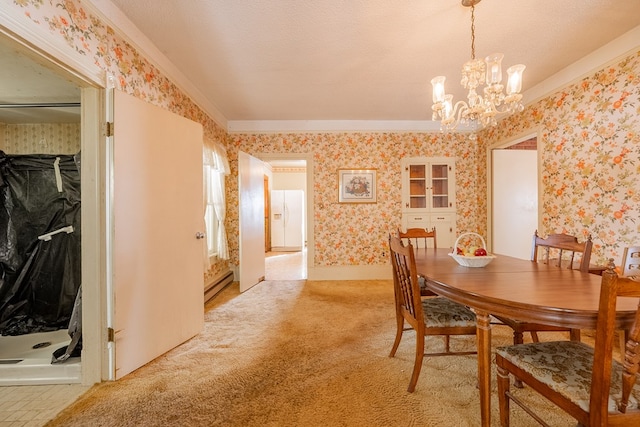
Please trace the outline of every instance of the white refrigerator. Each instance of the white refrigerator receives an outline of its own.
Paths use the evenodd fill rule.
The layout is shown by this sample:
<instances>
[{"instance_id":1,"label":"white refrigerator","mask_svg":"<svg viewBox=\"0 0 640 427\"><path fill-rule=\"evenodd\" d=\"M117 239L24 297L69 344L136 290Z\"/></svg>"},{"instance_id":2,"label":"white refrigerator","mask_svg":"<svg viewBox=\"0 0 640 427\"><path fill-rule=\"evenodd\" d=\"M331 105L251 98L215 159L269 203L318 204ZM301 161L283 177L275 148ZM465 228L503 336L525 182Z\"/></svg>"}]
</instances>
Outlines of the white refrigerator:
<instances>
[{"instance_id":1,"label":"white refrigerator","mask_svg":"<svg viewBox=\"0 0 640 427\"><path fill-rule=\"evenodd\" d=\"M272 251L299 251L303 249L304 239L304 190L272 190L271 195L271 247Z\"/></svg>"}]
</instances>

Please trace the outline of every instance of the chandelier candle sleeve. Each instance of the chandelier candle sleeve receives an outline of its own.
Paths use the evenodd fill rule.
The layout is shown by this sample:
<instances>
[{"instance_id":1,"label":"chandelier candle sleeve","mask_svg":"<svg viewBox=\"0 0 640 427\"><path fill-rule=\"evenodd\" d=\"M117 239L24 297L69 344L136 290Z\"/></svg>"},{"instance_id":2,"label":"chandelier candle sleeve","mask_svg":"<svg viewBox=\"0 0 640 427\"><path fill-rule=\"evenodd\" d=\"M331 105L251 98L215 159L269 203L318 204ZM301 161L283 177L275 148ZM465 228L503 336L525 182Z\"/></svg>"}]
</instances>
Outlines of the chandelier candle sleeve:
<instances>
[{"instance_id":1,"label":"chandelier candle sleeve","mask_svg":"<svg viewBox=\"0 0 640 427\"><path fill-rule=\"evenodd\" d=\"M501 62L504 55L499 53L495 53L485 58L487 68L486 77L486 83L488 86L501 83L502 79L502 75Z\"/></svg>"},{"instance_id":2,"label":"chandelier candle sleeve","mask_svg":"<svg viewBox=\"0 0 640 427\"><path fill-rule=\"evenodd\" d=\"M518 94L521 90L522 86L522 76L525 66L521 64L510 67L507 71L508 75L507 94L510 95Z\"/></svg>"},{"instance_id":3,"label":"chandelier candle sleeve","mask_svg":"<svg viewBox=\"0 0 640 427\"><path fill-rule=\"evenodd\" d=\"M446 78L445 76L437 76L431 80L433 87L433 103L440 103L444 101L445 94L444 85Z\"/></svg>"}]
</instances>

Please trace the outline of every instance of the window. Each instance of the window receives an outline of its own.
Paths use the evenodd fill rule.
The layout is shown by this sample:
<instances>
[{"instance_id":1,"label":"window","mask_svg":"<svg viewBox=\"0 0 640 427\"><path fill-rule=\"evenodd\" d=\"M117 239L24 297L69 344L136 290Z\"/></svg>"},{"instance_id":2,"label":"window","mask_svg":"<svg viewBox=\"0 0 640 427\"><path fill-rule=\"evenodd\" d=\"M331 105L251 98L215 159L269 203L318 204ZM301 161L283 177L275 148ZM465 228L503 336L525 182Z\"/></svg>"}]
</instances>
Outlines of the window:
<instances>
[{"instance_id":1,"label":"window","mask_svg":"<svg viewBox=\"0 0 640 427\"><path fill-rule=\"evenodd\" d=\"M205 219L208 255L213 256L217 255L218 251L218 245L220 222L214 205L216 197L214 192L222 190L224 194L224 178L221 173L215 170L209 165L205 165L205 180L204 184L206 197L205 198Z\"/></svg>"},{"instance_id":2,"label":"window","mask_svg":"<svg viewBox=\"0 0 640 427\"><path fill-rule=\"evenodd\" d=\"M212 147L205 146L203 154L203 185L205 210L204 215L206 234L206 250L205 265L210 265L210 257L216 256L220 259L228 259L229 257L226 234L224 227L224 223L226 214L225 197L225 175L229 173L229 167L225 148L218 144L212 144Z\"/></svg>"}]
</instances>

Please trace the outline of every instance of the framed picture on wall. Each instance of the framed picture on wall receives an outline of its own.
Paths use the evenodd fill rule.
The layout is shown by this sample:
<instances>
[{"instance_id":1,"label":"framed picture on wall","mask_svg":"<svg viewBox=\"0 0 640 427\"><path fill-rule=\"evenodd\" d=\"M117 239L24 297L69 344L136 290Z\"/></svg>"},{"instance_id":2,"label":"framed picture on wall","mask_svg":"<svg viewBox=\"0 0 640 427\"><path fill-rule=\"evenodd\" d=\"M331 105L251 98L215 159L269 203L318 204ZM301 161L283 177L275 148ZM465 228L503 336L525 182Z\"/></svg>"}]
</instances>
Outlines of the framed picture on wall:
<instances>
[{"instance_id":1,"label":"framed picture on wall","mask_svg":"<svg viewBox=\"0 0 640 427\"><path fill-rule=\"evenodd\" d=\"M376 182L376 169L338 169L338 175L339 203L376 203L377 199Z\"/></svg>"}]
</instances>

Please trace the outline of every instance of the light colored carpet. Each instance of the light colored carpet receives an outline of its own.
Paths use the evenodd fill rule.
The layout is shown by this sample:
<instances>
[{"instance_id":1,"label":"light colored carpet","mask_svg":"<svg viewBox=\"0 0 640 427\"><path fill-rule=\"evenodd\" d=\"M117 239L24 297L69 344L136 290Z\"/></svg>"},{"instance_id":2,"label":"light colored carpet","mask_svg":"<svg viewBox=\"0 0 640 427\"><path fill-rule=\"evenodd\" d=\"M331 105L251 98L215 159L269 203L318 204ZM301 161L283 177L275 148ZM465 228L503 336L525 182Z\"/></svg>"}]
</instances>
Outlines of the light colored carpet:
<instances>
[{"instance_id":1,"label":"light colored carpet","mask_svg":"<svg viewBox=\"0 0 640 427\"><path fill-rule=\"evenodd\" d=\"M476 374L478 366L474 355L426 358L415 393L406 392L413 364L414 332L406 332L395 359L388 356L395 334L392 282L388 281L266 281L242 294L238 292L237 283L232 284L207 304L205 329L201 334L117 382L97 384L46 426L382 426L478 426L480 416ZM517 394L534 401L552 426L575 426L574 421L526 388ZM515 406L512 411L512 426L533 426L537 424ZM493 345L510 343L510 329L494 327ZM454 339L454 348L473 348L476 342L471 337ZM499 425L494 373L493 424ZM427 346L442 347L441 338L428 338Z\"/></svg>"}]
</instances>

